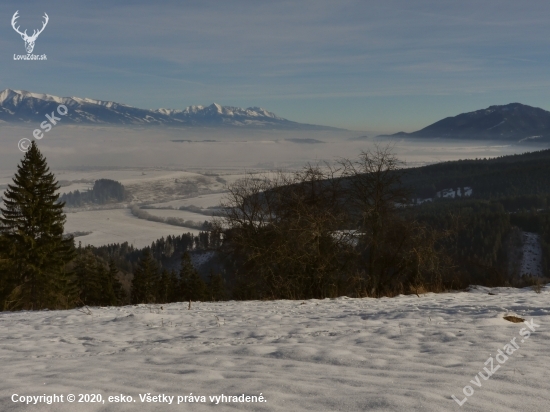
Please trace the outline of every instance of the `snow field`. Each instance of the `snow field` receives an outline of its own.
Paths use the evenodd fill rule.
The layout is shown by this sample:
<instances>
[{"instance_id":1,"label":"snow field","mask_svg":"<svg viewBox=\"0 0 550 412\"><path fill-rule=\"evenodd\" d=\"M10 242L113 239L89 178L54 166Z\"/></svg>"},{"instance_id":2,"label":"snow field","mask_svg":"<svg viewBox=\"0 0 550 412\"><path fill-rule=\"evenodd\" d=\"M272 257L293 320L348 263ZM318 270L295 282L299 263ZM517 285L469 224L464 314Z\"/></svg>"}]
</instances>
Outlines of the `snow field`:
<instances>
[{"instance_id":1,"label":"snow field","mask_svg":"<svg viewBox=\"0 0 550 412\"><path fill-rule=\"evenodd\" d=\"M156 169L143 168L145 169L127 169L119 170L115 169L109 170L86 170L82 171L76 170L61 170L55 171L56 177L60 180L67 180L72 181L85 180L94 181L100 179L110 179L118 181L124 185L167 180L192 178L200 175L196 173L181 171L165 170L160 168Z\"/></svg>"},{"instance_id":2,"label":"snow field","mask_svg":"<svg viewBox=\"0 0 550 412\"><path fill-rule=\"evenodd\" d=\"M75 243L82 242L83 246L89 245L98 246L108 245L107 244L128 242L138 248L142 248L146 246L150 246L153 241L169 235L176 236L189 232L193 234L199 234L199 230L140 219L132 215L130 209L112 209L108 210L86 211L74 213L67 213L67 221L65 225L65 233L82 232L92 232L91 234L75 238ZM201 222L208 219L205 215Z\"/></svg>"},{"instance_id":3,"label":"snow field","mask_svg":"<svg viewBox=\"0 0 550 412\"><path fill-rule=\"evenodd\" d=\"M179 410L335 411L547 411L550 403L550 354L547 349L550 333L550 284L539 295L529 289L489 288L479 287L468 292L403 296L379 299L353 299L347 298L301 301L258 301L206 303L194 302L188 311L188 303L91 308L91 316L80 310L0 313L0 358L5 372L0 387L0 410L5 411L173 411ZM462 390L484 366L484 362L518 334L524 324L513 324L502 318L513 313L541 325L510 358L489 380L481 380L481 385L461 408L450 398L453 394L462 399ZM131 395L137 403L69 404L27 406L10 402L12 393L28 395L98 393L104 397L122 394ZM215 406L209 402L177 405L141 403L138 395L147 393L172 395L238 395L264 395L268 403L226 403Z\"/></svg>"}]
</instances>

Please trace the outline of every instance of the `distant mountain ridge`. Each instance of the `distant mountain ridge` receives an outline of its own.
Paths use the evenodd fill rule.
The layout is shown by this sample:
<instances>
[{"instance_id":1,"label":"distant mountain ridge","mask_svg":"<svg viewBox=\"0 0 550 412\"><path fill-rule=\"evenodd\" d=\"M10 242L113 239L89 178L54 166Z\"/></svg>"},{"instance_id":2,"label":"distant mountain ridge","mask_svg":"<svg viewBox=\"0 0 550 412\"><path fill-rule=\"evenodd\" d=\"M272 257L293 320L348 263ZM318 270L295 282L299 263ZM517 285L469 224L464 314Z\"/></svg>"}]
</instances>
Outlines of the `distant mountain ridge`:
<instances>
[{"instance_id":1,"label":"distant mountain ridge","mask_svg":"<svg viewBox=\"0 0 550 412\"><path fill-rule=\"evenodd\" d=\"M208 106L189 106L183 110L163 109L151 110L138 108L114 102L75 97L61 97L18 90L6 89L0 92L0 122L11 123L18 123L41 122L45 120L45 115L57 110L57 106L62 104L68 107L68 114L62 117L62 123L81 124L96 124L127 125L185 127L190 126L217 127L237 127L318 130L328 130L336 128L294 122L280 117L260 107L241 108L221 105L214 103Z\"/></svg>"},{"instance_id":2,"label":"distant mountain ridge","mask_svg":"<svg viewBox=\"0 0 550 412\"><path fill-rule=\"evenodd\" d=\"M399 132L390 136L436 138L478 139L491 140L524 141L529 140L550 141L550 112L543 109L517 103L512 103L505 105L496 105L480 110L461 114L443 119L420 130L412 133Z\"/></svg>"}]
</instances>

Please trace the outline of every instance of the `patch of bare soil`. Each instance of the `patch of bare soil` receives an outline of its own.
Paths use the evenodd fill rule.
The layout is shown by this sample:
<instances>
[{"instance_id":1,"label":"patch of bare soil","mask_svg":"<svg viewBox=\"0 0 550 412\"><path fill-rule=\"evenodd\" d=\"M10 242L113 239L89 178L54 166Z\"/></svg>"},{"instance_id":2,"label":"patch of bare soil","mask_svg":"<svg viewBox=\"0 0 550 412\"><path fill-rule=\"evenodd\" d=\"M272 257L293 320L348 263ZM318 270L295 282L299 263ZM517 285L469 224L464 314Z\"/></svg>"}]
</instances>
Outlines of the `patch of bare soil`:
<instances>
[{"instance_id":1,"label":"patch of bare soil","mask_svg":"<svg viewBox=\"0 0 550 412\"><path fill-rule=\"evenodd\" d=\"M505 316L504 319L510 322L515 323L521 323L525 321L525 319L518 317L514 316L510 315L512 316Z\"/></svg>"}]
</instances>

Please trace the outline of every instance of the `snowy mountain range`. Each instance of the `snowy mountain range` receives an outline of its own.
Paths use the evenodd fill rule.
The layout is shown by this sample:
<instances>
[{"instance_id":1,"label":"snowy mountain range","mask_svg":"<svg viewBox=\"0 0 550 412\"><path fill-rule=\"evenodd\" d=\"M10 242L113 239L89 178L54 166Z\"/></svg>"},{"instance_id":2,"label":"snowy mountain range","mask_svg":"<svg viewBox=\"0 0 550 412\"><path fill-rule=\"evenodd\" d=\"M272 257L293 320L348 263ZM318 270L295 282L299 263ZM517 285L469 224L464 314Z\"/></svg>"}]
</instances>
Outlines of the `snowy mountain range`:
<instances>
[{"instance_id":1,"label":"snowy mountain range","mask_svg":"<svg viewBox=\"0 0 550 412\"><path fill-rule=\"evenodd\" d=\"M400 132L391 136L404 137L447 138L468 139L503 140L523 142L530 141L550 141L550 112L543 109L517 103L512 103L505 105L495 105L481 110L465 113L452 117L448 117L430 125L418 131L411 133Z\"/></svg>"},{"instance_id":2,"label":"snowy mountain range","mask_svg":"<svg viewBox=\"0 0 550 412\"><path fill-rule=\"evenodd\" d=\"M68 109L67 115L63 117L63 123L156 126L167 126L174 127L191 126L214 127L240 127L278 129L324 130L335 129L330 127L305 124L291 121L277 116L273 113L259 107L241 108L221 105L214 103L208 106L189 106L183 110L163 109L151 110L138 108L114 102L75 97L61 97L45 94L41 94L18 90L6 89L0 92L0 123L39 123L45 120L45 115L56 112L58 105L65 105Z\"/></svg>"}]
</instances>

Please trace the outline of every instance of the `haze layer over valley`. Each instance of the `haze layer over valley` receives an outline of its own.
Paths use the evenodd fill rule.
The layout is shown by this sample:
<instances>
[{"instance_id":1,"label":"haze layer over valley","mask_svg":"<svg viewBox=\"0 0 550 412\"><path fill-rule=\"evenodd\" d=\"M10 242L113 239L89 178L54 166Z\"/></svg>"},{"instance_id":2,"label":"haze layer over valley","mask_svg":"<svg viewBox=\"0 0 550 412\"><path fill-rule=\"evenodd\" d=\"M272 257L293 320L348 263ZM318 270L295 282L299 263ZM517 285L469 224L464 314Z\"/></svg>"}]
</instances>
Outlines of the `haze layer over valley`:
<instances>
[{"instance_id":1,"label":"haze layer over valley","mask_svg":"<svg viewBox=\"0 0 550 412\"><path fill-rule=\"evenodd\" d=\"M307 162L322 161L333 161L340 157L352 157L376 143L384 145L391 144L399 157L410 165L418 165L448 160L482 157L491 157L534 150L547 146L533 143L518 144L489 141L482 142L444 139L419 139L362 137L365 133L350 131L295 131L204 128L190 128L174 129L162 127L155 128L64 125L60 123L40 140L40 146L52 167L56 169L147 167L241 170L248 168L268 169L289 167L298 168ZM25 137L31 139L35 126L2 125L0 139L0 170L13 169L22 155L17 146L18 141Z\"/></svg>"}]
</instances>

